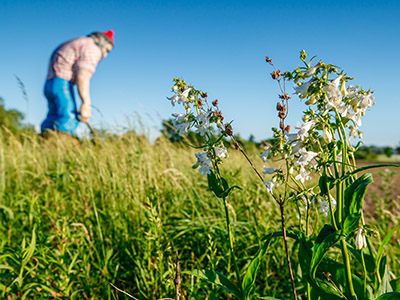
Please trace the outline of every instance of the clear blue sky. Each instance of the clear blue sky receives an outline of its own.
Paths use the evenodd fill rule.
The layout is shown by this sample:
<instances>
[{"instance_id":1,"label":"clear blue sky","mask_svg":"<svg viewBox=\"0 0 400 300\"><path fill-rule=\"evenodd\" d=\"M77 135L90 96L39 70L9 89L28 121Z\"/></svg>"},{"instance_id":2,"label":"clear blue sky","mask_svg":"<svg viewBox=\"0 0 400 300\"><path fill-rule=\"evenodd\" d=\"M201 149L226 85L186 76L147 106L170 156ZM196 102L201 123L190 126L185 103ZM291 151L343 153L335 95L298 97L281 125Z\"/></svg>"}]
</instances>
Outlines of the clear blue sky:
<instances>
[{"instance_id":1,"label":"clear blue sky","mask_svg":"<svg viewBox=\"0 0 400 300\"><path fill-rule=\"evenodd\" d=\"M233 129L247 139L252 132L258 140L271 137L271 127L278 124L275 108L277 89L276 83L270 77L271 68L263 59L268 54L281 70L293 70L299 63L299 51L303 49L327 63L332 63L343 67L348 74L356 77L355 83L374 90L376 103L363 119L364 142L368 145L400 145L400 98L399 94L400 78L400 1L146 1L57 1L38 1L0 0L1 45L0 50L0 97L4 98L7 108L16 108L27 114L27 120L37 127L46 115L47 105L42 91L51 52L64 41L96 31L115 30L115 48L106 59L100 62L91 82L92 103L100 110L93 110L92 125L127 126L128 122L138 124L138 114L150 130L157 129L162 121L181 109L171 107L165 96L171 96L172 77L181 77L208 93L211 99L218 98L226 120L234 120ZM294 96L291 107L289 125L299 125L303 104ZM18 86L14 75L20 77L25 84L29 99L29 109Z\"/></svg>"}]
</instances>

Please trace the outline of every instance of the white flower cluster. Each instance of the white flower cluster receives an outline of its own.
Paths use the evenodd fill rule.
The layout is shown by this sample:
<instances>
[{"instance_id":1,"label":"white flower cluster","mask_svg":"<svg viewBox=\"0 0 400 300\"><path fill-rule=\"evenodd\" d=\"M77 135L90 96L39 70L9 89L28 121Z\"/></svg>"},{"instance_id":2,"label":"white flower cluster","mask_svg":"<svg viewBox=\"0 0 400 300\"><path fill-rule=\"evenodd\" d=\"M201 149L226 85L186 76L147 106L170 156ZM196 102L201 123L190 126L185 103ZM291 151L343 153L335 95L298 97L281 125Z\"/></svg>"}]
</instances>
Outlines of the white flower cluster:
<instances>
[{"instance_id":1,"label":"white flower cluster","mask_svg":"<svg viewBox=\"0 0 400 300\"><path fill-rule=\"evenodd\" d=\"M175 93L172 97L166 97L174 107L176 103L183 105L185 109L186 113L176 113L172 114L173 120L172 122L177 131L180 136L188 132L189 128L194 128L199 135L205 138L206 144L204 147L205 152L195 154L197 161L193 167L195 168L200 167L199 172L205 175L210 173L213 169L213 164L218 163L223 158L227 158L228 156L227 150L222 141L219 141L216 145L213 141L212 135L213 135L212 123L216 123L218 128L222 129L221 121L222 117L221 113L218 111L217 106L214 102L212 107L209 106L206 99L207 94L200 91L196 90L191 86L189 86L182 80L175 78L175 84L172 89Z\"/></svg>"},{"instance_id":2,"label":"white flower cluster","mask_svg":"<svg viewBox=\"0 0 400 300\"><path fill-rule=\"evenodd\" d=\"M367 109L374 105L374 98L371 93L362 91L359 87L351 85L346 89L344 75L340 74L333 80L325 84L322 90L324 94L323 101L326 112L335 111L343 118L351 120L352 124L348 126L350 130L350 137L356 138L361 136L359 129L362 123L361 118L365 113ZM295 87L295 93L301 98L306 98L310 97L310 102L305 103L316 104L316 95L312 95L309 90L313 83L317 84L318 79L313 77L307 81ZM308 70L304 75L304 77L311 77L323 64L319 63ZM333 137L329 130L324 128L324 139L328 142L332 141Z\"/></svg>"},{"instance_id":3,"label":"white flower cluster","mask_svg":"<svg viewBox=\"0 0 400 300\"><path fill-rule=\"evenodd\" d=\"M193 168L196 168L200 166L199 171L204 177L207 173L208 175L210 172L213 168L211 165L211 156L210 152L206 152L200 153L200 152L195 154L197 161Z\"/></svg>"}]
</instances>

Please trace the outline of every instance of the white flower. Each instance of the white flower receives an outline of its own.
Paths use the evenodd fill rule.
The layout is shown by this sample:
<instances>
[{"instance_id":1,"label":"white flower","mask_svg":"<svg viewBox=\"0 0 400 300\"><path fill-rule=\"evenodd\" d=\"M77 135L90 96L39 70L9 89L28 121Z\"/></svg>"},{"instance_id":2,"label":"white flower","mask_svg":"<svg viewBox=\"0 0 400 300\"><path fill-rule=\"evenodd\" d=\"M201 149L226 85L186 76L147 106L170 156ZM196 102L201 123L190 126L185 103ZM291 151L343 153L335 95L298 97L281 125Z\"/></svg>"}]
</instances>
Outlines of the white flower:
<instances>
[{"instance_id":1,"label":"white flower","mask_svg":"<svg viewBox=\"0 0 400 300\"><path fill-rule=\"evenodd\" d=\"M367 245L365 235L363 232L363 231L362 227L359 227L358 230L355 240L355 245L357 250L361 250L363 248L367 248Z\"/></svg>"},{"instance_id":2,"label":"white flower","mask_svg":"<svg viewBox=\"0 0 400 300\"><path fill-rule=\"evenodd\" d=\"M327 84L323 89L324 92L327 93L329 100L333 102L336 106L338 103L336 102L341 102L342 98L342 95L338 87L339 87L340 80L343 76L344 75L339 75L337 78Z\"/></svg>"},{"instance_id":3,"label":"white flower","mask_svg":"<svg viewBox=\"0 0 400 300\"><path fill-rule=\"evenodd\" d=\"M325 142L328 143L332 142L333 138L331 133L329 129L325 125L323 128L323 137Z\"/></svg>"},{"instance_id":4,"label":"white flower","mask_svg":"<svg viewBox=\"0 0 400 300\"><path fill-rule=\"evenodd\" d=\"M318 157L318 153L312 151L308 151L304 148L301 148L298 152L300 155L299 159L295 163L295 165L304 167L308 166L312 167L316 165L316 161L313 161L313 160L317 155Z\"/></svg>"},{"instance_id":5,"label":"white flower","mask_svg":"<svg viewBox=\"0 0 400 300\"><path fill-rule=\"evenodd\" d=\"M209 156L209 152L202 152L204 153L199 153L195 154L195 155L198 160L194 166L192 167L194 168L198 168L196 167L200 166L199 172L204 176L207 174L209 174L212 169L213 169L211 165L211 159Z\"/></svg>"},{"instance_id":6,"label":"white flower","mask_svg":"<svg viewBox=\"0 0 400 300\"><path fill-rule=\"evenodd\" d=\"M181 137L184 133L186 133L190 125L190 123L187 119L187 116L184 114L172 114L173 117L175 117L175 120L173 120L173 124L176 128L178 132L178 133Z\"/></svg>"},{"instance_id":7,"label":"white flower","mask_svg":"<svg viewBox=\"0 0 400 300\"><path fill-rule=\"evenodd\" d=\"M358 133L358 127L356 126L350 126L350 138L358 138L359 134Z\"/></svg>"},{"instance_id":8,"label":"white flower","mask_svg":"<svg viewBox=\"0 0 400 300\"><path fill-rule=\"evenodd\" d=\"M211 117L212 111L200 111L199 115L196 118L197 124L195 125L197 128L201 136L204 136L207 131L208 131L209 127L209 121Z\"/></svg>"},{"instance_id":9,"label":"white flower","mask_svg":"<svg viewBox=\"0 0 400 300\"><path fill-rule=\"evenodd\" d=\"M329 213L329 205L328 201L325 200L321 201L321 200L319 201L320 207L319 212L324 214L325 217L327 217ZM332 197L331 196L332 206L332 208L333 212L336 206L336 200Z\"/></svg>"},{"instance_id":10,"label":"white flower","mask_svg":"<svg viewBox=\"0 0 400 300\"><path fill-rule=\"evenodd\" d=\"M374 105L375 105L374 98L375 97L371 95L371 93L366 94L368 95L360 95L360 107L362 111L366 111L366 109Z\"/></svg>"},{"instance_id":11,"label":"white flower","mask_svg":"<svg viewBox=\"0 0 400 300\"><path fill-rule=\"evenodd\" d=\"M297 133L297 137L304 141L305 138L309 136L309 133L308 133L313 126L315 125L315 121L314 120L310 120L312 121L305 122L300 128L299 132Z\"/></svg>"},{"instance_id":12,"label":"white flower","mask_svg":"<svg viewBox=\"0 0 400 300\"><path fill-rule=\"evenodd\" d=\"M314 74L316 71L322 64L320 61L318 64L317 64L313 67L307 70L306 74L305 72L305 77L308 77Z\"/></svg>"},{"instance_id":13,"label":"white flower","mask_svg":"<svg viewBox=\"0 0 400 300\"><path fill-rule=\"evenodd\" d=\"M361 111L355 113L349 114L345 117L347 118L354 122L358 127L361 126L362 122L361 121Z\"/></svg>"},{"instance_id":14,"label":"white flower","mask_svg":"<svg viewBox=\"0 0 400 300\"><path fill-rule=\"evenodd\" d=\"M325 200L321 201L319 201L320 207L319 212L324 214L324 217L327 217L329 213L329 205L327 201Z\"/></svg>"},{"instance_id":15,"label":"white flower","mask_svg":"<svg viewBox=\"0 0 400 300\"><path fill-rule=\"evenodd\" d=\"M175 106L175 103L178 102L178 104L182 103L186 103L189 101L187 97L191 89L190 87L183 92L178 91L175 95L171 97L167 97L168 100L170 100L172 105Z\"/></svg>"},{"instance_id":16,"label":"white flower","mask_svg":"<svg viewBox=\"0 0 400 300\"><path fill-rule=\"evenodd\" d=\"M266 162L268 158L269 150L270 152L270 147L269 147L260 155L260 159L261 158L263 162Z\"/></svg>"},{"instance_id":17,"label":"white flower","mask_svg":"<svg viewBox=\"0 0 400 300\"><path fill-rule=\"evenodd\" d=\"M228 156L227 148L225 147L218 147L214 146L215 153L217 157L222 158L227 158Z\"/></svg>"},{"instance_id":18,"label":"white flower","mask_svg":"<svg viewBox=\"0 0 400 300\"><path fill-rule=\"evenodd\" d=\"M264 170L263 173L264 175L271 174L275 173L275 172L279 171L279 169L273 168L267 168L264 166L263 165Z\"/></svg>"},{"instance_id":19,"label":"white flower","mask_svg":"<svg viewBox=\"0 0 400 300\"><path fill-rule=\"evenodd\" d=\"M272 194L273 192L273 188L276 184L277 183L272 181L274 180L272 179L269 181L265 181L263 182L266 187L267 187L267 191Z\"/></svg>"},{"instance_id":20,"label":"white flower","mask_svg":"<svg viewBox=\"0 0 400 300\"><path fill-rule=\"evenodd\" d=\"M294 134L287 134L285 135L286 141L286 143L290 143L289 144L298 139L298 134L296 133ZM292 147L296 146L297 142L295 144L294 142L292 146L294 146Z\"/></svg>"},{"instance_id":21,"label":"white flower","mask_svg":"<svg viewBox=\"0 0 400 300\"><path fill-rule=\"evenodd\" d=\"M356 95L358 92L359 88L357 86L349 85L347 88L347 95L348 97L352 97L356 96Z\"/></svg>"},{"instance_id":22,"label":"white flower","mask_svg":"<svg viewBox=\"0 0 400 300\"><path fill-rule=\"evenodd\" d=\"M303 184L305 181L305 180L309 180L312 178L308 175L310 175L310 172L306 170L303 166L300 167L300 171L299 173L295 178L296 180L300 180Z\"/></svg>"},{"instance_id":23,"label":"white flower","mask_svg":"<svg viewBox=\"0 0 400 300\"><path fill-rule=\"evenodd\" d=\"M300 86L294 87L295 93L299 95L300 98L305 98L307 95L308 89L310 86L313 80L311 78L310 80L304 83Z\"/></svg>"}]
</instances>

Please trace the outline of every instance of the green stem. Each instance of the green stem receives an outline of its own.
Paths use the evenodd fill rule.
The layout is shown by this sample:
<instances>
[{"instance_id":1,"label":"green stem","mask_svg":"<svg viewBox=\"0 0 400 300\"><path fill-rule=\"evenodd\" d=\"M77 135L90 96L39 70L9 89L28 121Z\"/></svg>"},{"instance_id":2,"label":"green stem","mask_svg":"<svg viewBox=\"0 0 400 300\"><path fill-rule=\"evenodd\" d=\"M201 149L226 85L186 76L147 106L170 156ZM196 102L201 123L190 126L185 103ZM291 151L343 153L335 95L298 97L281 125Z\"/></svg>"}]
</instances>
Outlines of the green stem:
<instances>
[{"instance_id":1,"label":"green stem","mask_svg":"<svg viewBox=\"0 0 400 300\"><path fill-rule=\"evenodd\" d=\"M361 249L361 256L363 268L364 276L364 297L366 296L367 288L367 271L364 258L363 249Z\"/></svg>"},{"instance_id":2,"label":"green stem","mask_svg":"<svg viewBox=\"0 0 400 300\"><path fill-rule=\"evenodd\" d=\"M332 202L332 198L330 194L329 184L327 182L325 185L327 190L327 194L329 203L329 207L331 216L331 221L335 229L335 230L339 230L338 229L335 218L333 208ZM324 165L324 173L326 176L327 169L326 165Z\"/></svg>"},{"instance_id":3,"label":"green stem","mask_svg":"<svg viewBox=\"0 0 400 300\"><path fill-rule=\"evenodd\" d=\"M227 228L229 239L230 252L232 261L234 265L235 270L238 283L238 285L240 288L241 290L242 285L241 280L240 273L236 260L234 253L232 231L229 217L228 204L225 196L223 199L223 200L225 212L225 216Z\"/></svg>"},{"instance_id":4,"label":"green stem","mask_svg":"<svg viewBox=\"0 0 400 300\"><path fill-rule=\"evenodd\" d=\"M292 289L294 300L298 300L297 296L294 279L293 272L291 265L291 263L289 253L287 242L286 231L285 221L284 208L284 201L280 200L279 203L281 214L281 223L282 227L284 244L285 248L286 258L288 264L288 268L290 276L291 281Z\"/></svg>"},{"instance_id":5,"label":"green stem","mask_svg":"<svg viewBox=\"0 0 400 300\"><path fill-rule=\"evenodd\" d=\"M346 242L344 239L341 239L341 242L342 254L344 262L346 278L347 283L347 287L351 297L351 299L355 299L355 293L353 284L352 279L351 269L349 256L348 253Z\"/></svg>"}]
</instances>

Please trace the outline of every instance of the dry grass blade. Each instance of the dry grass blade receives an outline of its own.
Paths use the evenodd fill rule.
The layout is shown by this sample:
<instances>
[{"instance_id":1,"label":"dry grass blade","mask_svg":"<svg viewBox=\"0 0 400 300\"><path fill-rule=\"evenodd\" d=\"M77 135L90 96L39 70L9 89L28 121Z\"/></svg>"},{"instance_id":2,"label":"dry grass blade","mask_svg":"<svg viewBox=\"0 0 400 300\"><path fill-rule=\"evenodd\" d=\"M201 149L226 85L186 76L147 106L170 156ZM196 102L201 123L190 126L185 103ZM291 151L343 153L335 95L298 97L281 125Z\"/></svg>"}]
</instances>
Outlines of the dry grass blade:
<instances>
[{"instance_id":1,"label":"dry grass blade","mask_svg":"<svg viewBox=\"0 0 400 300\"><path fill-rule=\"evenodd\" d=\"M134 297L128 293L120 289L114 285L110 282L109 284L118 291L125 294L126 295L131 298L136 300L140 300L139 299Z\"/></svg>"}]
</instances>

